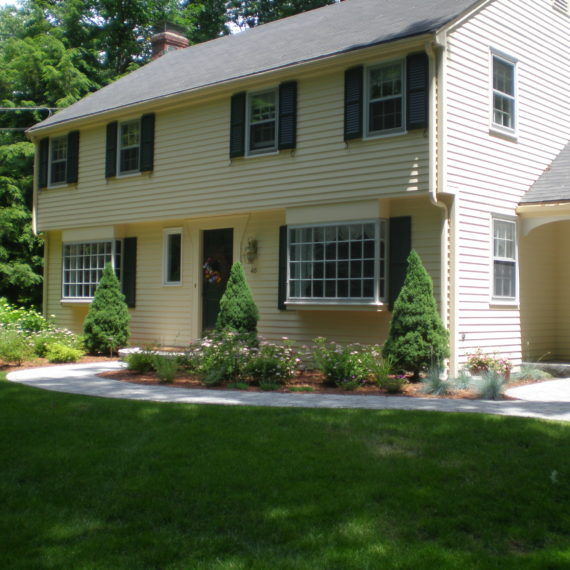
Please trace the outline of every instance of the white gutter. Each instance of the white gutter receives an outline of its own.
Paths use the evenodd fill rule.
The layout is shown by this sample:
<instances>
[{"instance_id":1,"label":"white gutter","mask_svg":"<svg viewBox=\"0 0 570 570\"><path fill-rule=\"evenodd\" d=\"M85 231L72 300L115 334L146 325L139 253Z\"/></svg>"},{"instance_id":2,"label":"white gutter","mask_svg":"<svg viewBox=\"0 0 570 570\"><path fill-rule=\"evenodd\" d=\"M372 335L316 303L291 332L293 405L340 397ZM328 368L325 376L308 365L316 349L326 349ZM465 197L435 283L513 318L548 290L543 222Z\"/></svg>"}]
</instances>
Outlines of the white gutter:
<instances>
[{"instance_id":1,"label":"white gutter","mask_svg":"<svg viewBox=\"0 0 570 570\"><path fill-rule=\"evenodd\" d=\"M440 239L440 257L441 261L440 276L440 299L441 315L443 322L450 332L450 347L449 374L455 376L457 372L456 319L455 295L453 289L453 277L451 272L456 266L454 259L456 249L454 232L452 234L452 214L447 203L440 199L441 194L450 195L446 191L446 147L445 143L446 123L446 90L445 79L446 75L445 62L446 39L444 34L436 34L431 42L426 42L425 48L429 58L429 82L430 86L429 109L429 194L431 203L442 210L443 218ZM450 253L452 262L450 268Z\"/></svg>"}]
</instances>

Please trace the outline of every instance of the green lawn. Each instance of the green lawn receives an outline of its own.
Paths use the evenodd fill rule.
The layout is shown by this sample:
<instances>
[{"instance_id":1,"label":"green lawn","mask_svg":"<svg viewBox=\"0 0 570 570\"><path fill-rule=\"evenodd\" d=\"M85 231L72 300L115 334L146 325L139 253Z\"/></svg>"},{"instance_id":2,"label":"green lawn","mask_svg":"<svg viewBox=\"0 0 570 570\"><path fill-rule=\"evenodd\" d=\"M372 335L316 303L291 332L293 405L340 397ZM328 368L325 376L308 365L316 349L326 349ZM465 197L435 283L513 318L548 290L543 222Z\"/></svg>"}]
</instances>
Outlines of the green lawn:
<instances>
[{"instance_id":1,"label":"green lawn","mask_svg":"<svg viewBox=\"0 0 570 570\"><path fill-rule=\"evenodd\" d=\"M115 569L328 569L525 568L570 568L570 424L492 416L394 411L280 409L183 405L106 400L40 391L0 380L0 568Z\"/></svg>"}]
</instances>

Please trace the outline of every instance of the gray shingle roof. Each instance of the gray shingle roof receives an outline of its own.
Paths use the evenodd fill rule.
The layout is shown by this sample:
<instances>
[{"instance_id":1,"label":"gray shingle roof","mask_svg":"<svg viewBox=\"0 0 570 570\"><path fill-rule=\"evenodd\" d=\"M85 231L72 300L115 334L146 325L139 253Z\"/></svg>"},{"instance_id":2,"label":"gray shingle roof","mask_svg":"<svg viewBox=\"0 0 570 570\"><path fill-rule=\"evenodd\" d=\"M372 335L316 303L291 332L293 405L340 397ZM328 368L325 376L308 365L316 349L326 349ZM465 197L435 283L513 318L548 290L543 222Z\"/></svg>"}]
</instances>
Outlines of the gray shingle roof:
<instances>
[{"instance_id":1,"label":"gray shingle roof","mask_svg":"<svg viewBox=\"0 0 570 570\"><path fill-rule=\"evenodd\" d=\"M530 188L522 199L520 205L525 204L551 202L561 202L570 201L570 144L569 142L548 168Z\"/></svg>"},{"instance_id":2,"label":"gray shingle roof","mask_svg":"<svg viewBox=\"0 0 570 570\"><path fill-rule=\"evenodd\" d=\"M480 0L347 0L342 2L274 22L234 35L228 36L169 53L81 100L31 128L30 131L177 93L182 93L252 75L403 38L434 32L461 14Z\"/></svg>"}]
</instances>

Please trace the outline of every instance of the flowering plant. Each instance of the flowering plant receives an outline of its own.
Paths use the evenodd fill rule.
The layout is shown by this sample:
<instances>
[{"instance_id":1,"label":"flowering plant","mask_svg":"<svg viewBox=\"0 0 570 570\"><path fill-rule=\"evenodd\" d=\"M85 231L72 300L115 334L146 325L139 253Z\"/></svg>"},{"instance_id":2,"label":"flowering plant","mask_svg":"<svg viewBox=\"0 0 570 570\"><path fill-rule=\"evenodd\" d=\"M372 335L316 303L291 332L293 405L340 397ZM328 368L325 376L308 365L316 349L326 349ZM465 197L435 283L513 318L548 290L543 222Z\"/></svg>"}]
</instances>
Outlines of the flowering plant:
<instances>
[{"instance_id":1,"label":"flowering plant","mask_svg":"<svg viewBox=\"0 0 570 570\"><path fill-rule=\"evenodd\" d=\"M476 352L468 355L467 358L466 365L469 370L474 373L481 373L493 371L505 376L509 374L512 368L512 364L509 359L483 353L479 347Z\"/></svg>"}]
</instances>

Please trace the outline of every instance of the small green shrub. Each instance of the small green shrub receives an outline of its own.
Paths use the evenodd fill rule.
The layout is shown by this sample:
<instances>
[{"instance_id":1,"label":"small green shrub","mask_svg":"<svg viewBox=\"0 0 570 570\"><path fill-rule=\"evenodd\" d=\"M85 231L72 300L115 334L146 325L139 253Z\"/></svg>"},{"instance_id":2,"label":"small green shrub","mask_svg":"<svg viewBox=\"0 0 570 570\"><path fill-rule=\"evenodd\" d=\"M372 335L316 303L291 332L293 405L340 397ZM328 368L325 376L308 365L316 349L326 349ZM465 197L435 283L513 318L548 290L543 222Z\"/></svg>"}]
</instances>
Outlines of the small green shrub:
<instances>
[{"instance_id":1,"label":"small green shrub","mask_svg":"<svg viewBox=\"0 0 570 570\"><path fill-rule=\"evenodd\" d=\"M442 322L433 293L432 281L416 251L412 250L408 258L408 265L404 284L394 304L389 334L383 349L384 357L392 356L394 365L403 372L412 372L415 379L419 378L419 373L428 369L432 366L441 367L445 358L449 357L449 334Z\"/></svg>"},{"instance_id":2,"label":"small green shrub","mask_svg":"<svg viewBox=\"0 0 570 570\"><path fill-rule=\"evenodd\" d=\"M253 382L258 384L267 383L282 384L294 376L298 361L291 343L287 343L282 346L271 344L265 344L258 348L254 348L248 351L247 362L244 368L244 374L248 376Z\"/></svg>"},{"instance_id":3,"label":"small green shrub","mask_svg":"<svg viewBox=\"0 0 570 570\"><path fill-rule=\"evenodd\" d=\"M259 385L260 389L264 391L273 391L277 390L280 386L280 384L279 383L271 382L260 382Z\"/></svg>"},{"instance_id":4,"label":"small green shrub","mask_svg":"<svg viewBox=\"0 0 570 570\"><path fill-rule=\"evenodd\" d=\"M311 386L291 386L287 389L291 392L314 392L314 388Z\"/></svg>"},{"instance_id":5,"label":"small green shrub","mask_svg":"<svg viewBox=\"0 0 570 570\"><path fill-rule=\"evenodd\" d=\"M22 362L33 359L34 355L33 349L31 345L22 333L15 330L7 329L0 329L0 360L8 364L14 364L19 366Z\"/></svg>"},{"instance_id":6,"label":"small green shrub","mask_svg":"<svg viewBox=\"0 0 570 570\"><path fill-rule=\"evenodd\" d=\"M474 383L476 393L479 398L487 400L498 400L502 399L502 393L505 383L504 376L496 371L492 370L482 374L481 379Z\"/></svg>"},{"instance_id":7,"label":"small green shrub","mask_svg":"<svg viewBox=\"0 0 570 570\"><path fill-rule=\"evenodd\" d=\"M324 337L318 337L313 340L315 345L312 352L313 359L317 368L325 375L326 383L344 389L353 389L366 383L371 373L372 348L357 344L352 344L344 346L333 342L328 343Z\"/></svg>"},{"instance_id":8,"label":"small green shrub","mask_svg":"<svg viewBox=\"0 0 570 570\"><path fill-rule=\"evenodd\" d=\"M527 364L522 364L520 370L512 374L511 377L512 380L521 381L526 380L539 381L548 379L553 378L551 374L545 371L532 366Z\"/></svg>"},{"instance_id":9,"label":"small green shrub","mask_svg":"<svg viewBox=\"0 0 570 570\"><path fill-rule=\"evenodd\" d=\"M237 261L232 266L225 291L220 301L220 308L217 319L216 326L216 331L227 331L234 332L249 344L255 345L257 338L257 332L258 310L247 282L241 263Z\"/></svg>"},{"instance_id":10,"label":"small green shrub","mask_svg":"<svg viewBox=\"0 0 570 570\"><path fill-rule=\"evenodd\" d=\"M77 349L61 344L55 343L47 346L46 357L50 363L67 363L79 361L84 354L82 350Z\"/></svg>"},{"instance_id":11,"label":"small green shrub","mask_svg":"<svg viewBox=\"0 0 570 570\"><path fill-rule=\"evenodd\" d=\"M378 382L379 387L387 391L388 393L393 394L402 393L404 386L408 383L408 379L403 375L393 375L391 376L385 376L382 380Z\"/></svg>"},{"instance_id":12,"label":"small green shrub","mask_svg":"<svg viewBox=\"0 0 570 570\"><path fill-rule=\"evenodd\" d=\"M161 383L169 383L173 382L178 371L179 365L177 358L174 356L154 355L153 366Z\"/></svg>"},{"instance_id":13,"label":"small green shrub","mask_svg":"<svg viewBox=\"0 0 570 570\"><path fill-rule=\"evenodd\" d=\"M70 331L65 329L59 329L54 327L54 328L29 334L29 338L34 350L35 354L40 357L45 357L48 347L53 344L58 344L77 350L83 351L83 341L82 337L74 334Z\"/></svg>"},{"instance_id":14,"label":"small green shrub","mask_svg":"<svg viewBox=\"0 0 570 570\"><path fill-rule=\"evenodd\" d=\"M127 369L136 373L143 374L152 371L154 368L155 354L151 351L143 351L130 353L127 357Z\"/></svg>"},{"instance_id":15,"label":"small green shrub","mask_svg":"<svg viewBox=\"0 0 570 570\"><path fill-rule=\"evenodd\" d=\"M219 385L225 381L232 381L244 376L243 372L246 365L250 349L246 342L241 339L237 333L225 331L205 338L191 347L187 357L194 363L196 374L201 378L203 383L212 386Z\"/></svg>"},{"instance_id":16,"label":"small green shrub","mask_svg":"<svg viewBox=\"0 0 570 570\"><path fill-rule=\"evenodd\" d=\"M450 394L453 389L453 383L441 377L441 371L438 369L430 369L427 375L422 379L423 387L423 391L428 394L441 396Z\"/></svg>"},{"instance_id":17,"label":"small green shrub","mask_svg":"<svg viewBox=\"0 0 570 570\"><path fill-rule=\"evenodd\" d=\"M124 296L120 289L120 284L109 262L105 267L84 323L85 346L91 353L113 353L126 345L129 337L129 322L130 318Z\"/></svg>"},{"instance_id":18,"label":"small green shrub","mask_svg":"<svg viewBox=\"0 0 570 570\"><path fill-rule=\"evenodd\" d=\"M46 330L53 326L43 315L33 309L22 307L17 307L8 303L5 298L0 298L0 324L5 325L13 325L18 329L24 332L37 332Z\"/></svg>"}]
</instances>

